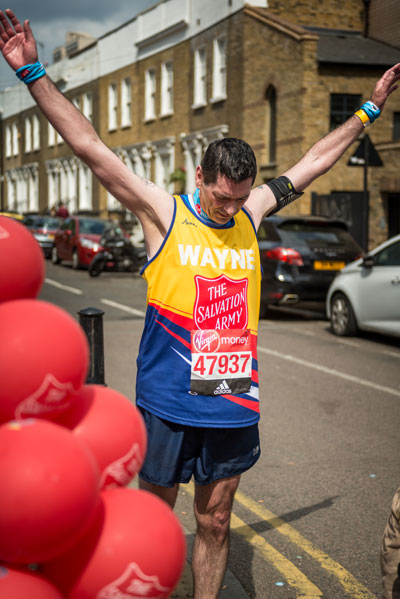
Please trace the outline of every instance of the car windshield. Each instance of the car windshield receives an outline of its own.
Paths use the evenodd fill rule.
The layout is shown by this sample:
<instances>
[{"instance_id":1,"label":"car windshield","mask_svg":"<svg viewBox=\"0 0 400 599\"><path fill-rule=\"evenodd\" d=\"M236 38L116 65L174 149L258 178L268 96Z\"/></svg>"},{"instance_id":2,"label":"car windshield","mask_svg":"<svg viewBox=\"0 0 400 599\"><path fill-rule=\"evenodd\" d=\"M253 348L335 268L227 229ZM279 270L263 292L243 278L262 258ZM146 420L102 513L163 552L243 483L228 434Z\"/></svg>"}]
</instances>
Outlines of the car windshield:
<instances>
[{"instance_id":1,"label":"car windshield","mask_svg":"<svg viewBox=\"0 0 400 599\"><path fill-rule=\"evenodd\" d=\"M59 220L55 218L47 217L31 218L33 217L26 217L23 222L26 226L30 226L40 228L57 229L59 226Z\"/></svg>"},{"instance_id":2,"label":"car windshield","mask_svg":"<svg viewBox=\"0 0 400 599\"><path fill-rule=\"evenodd\" d=\"M106 223L101 221L87 220L80 220L80 233L87 234L101 235L105 229Z\"/></svg>"}]
</instances>

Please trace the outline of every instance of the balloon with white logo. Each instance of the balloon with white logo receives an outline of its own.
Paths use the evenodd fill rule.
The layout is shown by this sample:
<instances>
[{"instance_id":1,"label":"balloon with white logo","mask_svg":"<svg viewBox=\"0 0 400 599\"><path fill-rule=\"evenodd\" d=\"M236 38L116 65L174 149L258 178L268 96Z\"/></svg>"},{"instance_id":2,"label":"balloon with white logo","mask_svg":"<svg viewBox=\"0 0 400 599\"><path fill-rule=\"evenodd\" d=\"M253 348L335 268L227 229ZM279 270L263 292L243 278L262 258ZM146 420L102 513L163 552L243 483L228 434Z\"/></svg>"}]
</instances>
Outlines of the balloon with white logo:
<instances>
[{"instance_id":1,"label":"balloon with white logo","mask_svg":"<svg viewBox=\"0 0 400 599\"><path fill-rule=\"evenodd\" d=\"M140 597L148 597L162 599L168 598L179 580L183 570L186 553L185 538L179 521L167 503L151 493L134 489L118 488L105 491L101 493L103 503L92 526L73 548L56 559L43 565L43 572L65 595L68 599L107 599L111 597L120 597L136 599Z\"/></svg>"},{"instance_id":2,"label":"balloon with white logo","mask_svg":"<svg viewBox=\"0 0 400 599\"><path fill-rule=\"evenodd\" d=\"M79 323L64 310L50 303L31 299L21 299L0 304L0 423L13 419L22 419L28 417L45 417L62 412L70 405L72 395L83 385L88 371L89 351L87 339Z\"/></svg>"},{"instance_id":3,"label":"balloon with white logo","mask_svg":"<svg viewBox=\"0 0 400 599\"><path fill-rule=\"evenodd\" d=\"M33 298L37 297L44 281L45 273L45 265L43 253L38 243L31 233L25 226L9 217L0 216L0 302L23 298Z\"/></svg>"},{"instance_id":4,"label":"balloon with white logo","mask_svg":"<svg viewBox=\"0 0 400 599\"><path fill-rule=\"evenodd\" d=\"M88 526L99 501L99 471L94 458L86 446L68 430L56 424L40 419L27 419L20 421L11 421L0 426L0 478L1 482L0 505L0 560L21 564L38 563L52 558L66 550Z\"/></svg>"},{"instance_id":5,"label":"balloon with white logo","mask_svg":"<svg viewBox=\"0 0 400 599\"><path fill-rule=\"evenodd\" d=\"M101 474L101 481L100 485L102 489L112 488L127 485L139 471L143 463L146 451L147 442L146 431L143 419L139 411L127 397L113 389L99 385L83 385L80 389L72 398L70 407L57 418L57 422L71 429L74 435L87 444L97 461Z\"/></svg>"}]
</instances>

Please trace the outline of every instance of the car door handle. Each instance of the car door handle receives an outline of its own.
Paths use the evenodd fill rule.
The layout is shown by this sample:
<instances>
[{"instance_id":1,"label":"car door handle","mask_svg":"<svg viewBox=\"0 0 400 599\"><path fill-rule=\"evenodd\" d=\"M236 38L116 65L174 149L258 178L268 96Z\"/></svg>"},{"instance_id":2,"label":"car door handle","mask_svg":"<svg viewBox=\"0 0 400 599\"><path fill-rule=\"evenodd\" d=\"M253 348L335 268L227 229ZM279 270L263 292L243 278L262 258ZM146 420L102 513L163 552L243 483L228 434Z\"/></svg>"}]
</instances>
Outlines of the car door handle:
<instances>
[{"instance_id":1,"label":"car door handle","mask_svg":"<svg viewBox=\"0 0 400 599\"><path fill-rule=\"evenodd\" d=\"M394 285L399 285L400 283L400 277L398 276L395 277L395 278L391 280L391 283Z\"/></svg>"}]
</instances>

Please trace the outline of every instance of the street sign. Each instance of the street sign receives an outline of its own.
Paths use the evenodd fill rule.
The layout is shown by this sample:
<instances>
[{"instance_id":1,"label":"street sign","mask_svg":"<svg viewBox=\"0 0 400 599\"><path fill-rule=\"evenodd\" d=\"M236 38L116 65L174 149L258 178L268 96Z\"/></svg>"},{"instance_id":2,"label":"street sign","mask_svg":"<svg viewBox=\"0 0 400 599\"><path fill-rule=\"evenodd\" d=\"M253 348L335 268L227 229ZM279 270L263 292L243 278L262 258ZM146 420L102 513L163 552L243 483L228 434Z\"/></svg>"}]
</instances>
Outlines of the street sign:
<instances>
[{"instance_id":1,"label":"street sign","mask_svg":"<svg viewBox=\"0 0 400 599\"><path fill-rule=\"evenodd\" d=\"M378 152L367 134L365 134L354 153L350 158L347 164L349 166L375 166L379 167L383 166L383 162Z\"/></svg>"}]
</instances>

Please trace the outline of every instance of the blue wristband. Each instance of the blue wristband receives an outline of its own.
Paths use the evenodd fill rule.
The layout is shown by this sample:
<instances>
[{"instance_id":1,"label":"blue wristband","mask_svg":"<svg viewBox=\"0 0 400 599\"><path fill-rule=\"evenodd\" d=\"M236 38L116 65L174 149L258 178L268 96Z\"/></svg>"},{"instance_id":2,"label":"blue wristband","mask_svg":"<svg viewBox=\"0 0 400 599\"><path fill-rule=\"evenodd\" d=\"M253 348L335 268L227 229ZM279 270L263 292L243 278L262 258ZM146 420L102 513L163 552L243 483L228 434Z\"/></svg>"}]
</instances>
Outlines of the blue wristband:
<instances>
[{"instance_id":1,"label":"blue wristband","mask_svg":"<svg viewBox=\"0 0 400 599\"><path fill-rule=\"evenodd\" d=\"M362 105L361 109L367 114L371 124L380 116L381 112L379 108L371 101L368 101Z\"/></svg>"},{"instance_id":2,"label":"blue wristband","mask_svg":"<svg viewBox=\"0 0 400 599\"><path fill-rule=\"evenodd\" d=\"M46 75L46 72L41 62L37 62L32 64L28 64L20 68L16 72L16 76L22 81L26 84L28 84Z\"/></svg>"}]
</instances>

